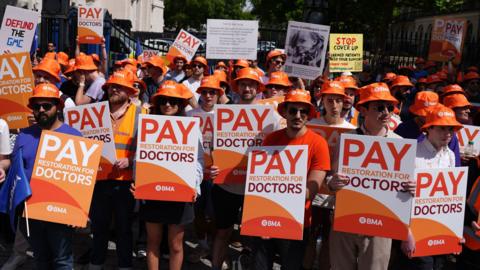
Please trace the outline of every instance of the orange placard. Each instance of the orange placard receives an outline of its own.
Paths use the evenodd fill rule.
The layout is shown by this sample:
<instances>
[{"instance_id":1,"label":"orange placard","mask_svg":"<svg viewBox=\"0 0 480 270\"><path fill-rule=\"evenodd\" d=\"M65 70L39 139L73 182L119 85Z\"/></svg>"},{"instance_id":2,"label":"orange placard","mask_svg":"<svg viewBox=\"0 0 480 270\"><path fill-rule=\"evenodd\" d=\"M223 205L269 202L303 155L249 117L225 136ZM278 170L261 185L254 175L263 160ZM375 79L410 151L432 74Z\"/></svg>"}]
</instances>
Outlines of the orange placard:
<instances>
[{"instance_id":1,"label":"orange placard","mask_svg":"<svg viewBox=\"0 0 480 270\"><path fill-rule=\"evenodd\" d=\"M453 62L456 64L460 64L463 47L465 32L466 34L467 21L462 18L454 18L442 17L440 18L436 18L432 30L428 59L433 61L446 62L452 57L454 57Z\"/></svg>"},{"instance_id":2,"label":"orange placard","mask_svg":"<svg viewBox=\"0 0 480 270\"><path fill-rule=\"evenodd\" d=\"M244 184L245 182L248 153L249 149L253 147L262 145L264 137L273 130L277 129L278 123L275 118L274 109L271 105L215 105L214 122L214 139L212 156L214 164L219 167L220 172L218 176L214 179L214 183L219 184L227 183Z\"/></svg>"},{"instance_id":3,"label":"orange placard","mask_svg":"<svg viewBox=\"0 0 480 270\"><path fill-rule=\"evenodd\" d=\"M80 6L78 9L78 42L84 44L101 44L103 37L103 28L104 8L98 7L86 7Z\"/></svg>"},{"instance_id":4,"label":"orange placard","mask_svg":"<svg viewBox=\"0 0 480 270\"><path fill-rule=\"evenodd\" d=\"M212 159L211 154L213 147L212 143L213 139L213 113L207 112L192 112L191 116L200 118L200 129L202 136L202 141L204 153L204 164L205 168L209 168L213 163Z\"/></svg>"},{"instance_id":5,"label":"orange placard","mask_svg":"<svg viewBox=\"0 0 480 270\"><path fill-rule=\"evenodd\" d=\"M32 195L27 201L28 212L29 218L58 223L81 227L86 227L98 167L102 151L103 142L51 131L44 130L41 136L30 183L32 191Z\"/></svg>"},{"instance_id":6,"label":"orange placard","mask_svg":"<svg viewBox=\"0 0 480 270\"><path fill-rule=\"evenodd\" d=\"M4 54L0 55L0 62L1 66L0 73L0 117L7 121L10 129L14 129L23 128L28 126L28 115L31 114L31 110L27 106L29 97L31 97L34 86L34 82L30 58L28 51L22 53L10 54Z\"/></svg>"},{"instance_id":7,"label":"orange placard","mask_svg":"<svg viewBox=\"0 0 480 270\"><path fill-rule=\"evenodd\" d=\"M199 129L199 119L195 117L184 117L153 115L140 115L139 120L139 128L137 149L136 156L136 183L135 198L140 199L168 201L193 202L196 193L197 161L200 134Z\"/></svg>"},{"instance_id":8,"label":"orange placard","mask_svg":"<svg viewBox=\"0 0 480 270\"><path fill-rule=\"evenodd\" d=\"M460 242L462 237L464 225L463 225L466 203L466 193L468 177L468 167L459 167L455 168L423 169L416 169L417 189L413 203L412 216L410 228L416 243L413 257L439 255L460 252L462 248Z\"/></svg>"},{"instance_id":9,"label":"orange placard","mask_svg":"<svg viewBox=\"0 0 480 270\"><path fill-rule=\"evenodd\" d=\"M296 145L294 146L265 146L253 149L249 154L246 185L241 230L241 234L245 235L298 240L303 240L303 225L305 210L305 199L307 175L308 145Z\"/></svg>"}]
</instances>

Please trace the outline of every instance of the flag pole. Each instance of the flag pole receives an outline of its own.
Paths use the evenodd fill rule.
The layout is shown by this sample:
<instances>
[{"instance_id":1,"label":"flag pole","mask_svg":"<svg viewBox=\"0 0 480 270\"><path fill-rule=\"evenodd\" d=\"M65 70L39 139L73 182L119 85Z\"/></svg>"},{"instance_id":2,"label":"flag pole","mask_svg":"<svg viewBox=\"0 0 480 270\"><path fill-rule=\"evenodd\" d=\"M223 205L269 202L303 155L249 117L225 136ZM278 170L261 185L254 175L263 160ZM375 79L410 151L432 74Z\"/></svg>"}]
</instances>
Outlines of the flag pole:
<instances>
[{"instance_id":1,"label":"flag pole","mask_svg":"<svg viewBox=\"0 0 480 270\"><path fill-rule=\"evenodd\" d=\"M25 214L26 222L27 237L30 237L29 222L28 214L28 210L26 201L24 201Z\"/></svg>"}]
</instances>

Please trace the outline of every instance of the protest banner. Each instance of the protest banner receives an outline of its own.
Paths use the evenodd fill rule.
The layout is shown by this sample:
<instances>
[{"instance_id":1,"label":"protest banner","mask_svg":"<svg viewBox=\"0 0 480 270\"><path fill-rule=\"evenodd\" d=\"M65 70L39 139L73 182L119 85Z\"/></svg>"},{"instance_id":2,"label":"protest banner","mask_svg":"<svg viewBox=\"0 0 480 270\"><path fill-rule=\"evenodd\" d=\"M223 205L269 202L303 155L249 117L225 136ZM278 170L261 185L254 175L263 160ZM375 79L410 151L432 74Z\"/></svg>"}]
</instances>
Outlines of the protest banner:
<instances>
[{"instance_id":1,"label":"protest banner","mask_svg":"<svg viewBox=\"0 0 480 270\"><path fill-rule=\"evenodd\" d=\"M196 112L192 113L192 117L198 117L200 120L200 129L202 136L202 141L204 153L204 164L206 168L207 168L213 164L211 154L213 147L212 143L213 139L213 125L214 117L213 113L205 112Z\"/></svg>"},{"instance_id":2,"label":"protest banner","mask_svg":"<svg viewBox=\"0 0 480 270\"><path fill-rule=\"evenodd\" d=\"M330 34L329 45L329 54L330 58L329 63L329 68L330 72L344 72L348 71L353 72L361 72L363 67L363 34Z\"/></svg>"},{"instance_id":3,"label":"protest banner","mask_svg":"<svg viewBox=\"0 0 480 270\"><path fill-rule=\"evenodd\" d=\"M349 180L346 186L337 192L334 222L334 230L338 231L403 240L407 239L412 201L412 195L403 189L409 180L414 178L414 174L417 140L379 137L345 133L341 135L338 173L347 176Z\"/></svg>"},{"instance_id":4,"label":"protest banner","mask_svg":"<svg viewBox=\"0 0 480 270\"><path fill-rule=\"evenodd\" d=\"M261 146L266 135L276 129L278 123L275 119L273 106L269 105L215 105L214 122L214 138L212 155L214 164L219 167L220 172L213 182L219 184L230 183L245 184L246 170L248 159L248 150L255 146Z\"/></svg>"},{"instance_id":5,"label":"protest banner","mask_svg":"<svg viewBox=\"0 0 480 270\"><path fill-rule=\"evenodd\" d=\"M469 142L473 142L473 153L468 153L473 156L477 156L480 152L480 138L479 134L480 130L480 127L476 126L468 125L463 125L463 128L457 131L456 133L458 140L460 151L460 153L464 154L466 148L469 143Z\"/></svg>"},{"instance_id":6,"label":"protest banner","mask_svg":"<svg viewBox=\"0 0 480 270\"><path fill-rule=\"evenodd\" d=\"M155 56L160 55L159 51L157 50L143 50L142 55L143 62L145 62L149 61L151 57Z\"/></svg>"},{"instance_id":7,"label":"protest banner","mask_svg":"<svg viewBox=\"0 0 480 270\"><path fill-rule=\"evenodd\" d=\"M116 160L116 152L113 131L108 101L78 106L64 109L65 121L69 125L80 131L85 138L97 140L104 142L101 160L100 163L97 174L97 180L103 180L110 179L109 174L113 171L113 166Z\"/></svg>"},{"instance_id":8,"label":"protest banner","mask_svg":"<svg viewBox=\"0 0 480 270\"><path fill-rule=\"evenodd\" d=\"M82 44L101 44L103 37L103 27L104 13L105 9L100 7L90 6L79 6L78 11L78 42Z\"/></svg>"},{"instance_id":9,"label":"protest banner","mask_svg":"<svg viewBox=\"0 0 480 270\"><path fill-rule=\"evenodd\" d=\"M258 27L258 21L248 20L231 20L209 19L207 21L207 36L206 59L242 59L257 60Z\"/></svg>"},{"instance_id":10,"label":"protest banner","mask_svg":"<svg viewBox=\"0 0 480 270\"><path fill-rule=\"evenodd\" d=\"M136 183L135 198L140 199L168 201L193 202L196 194L196 173L200 131L199 126L199 119L195 117L183 117L155 115L140 115L136 157Z\"/></svg>"},{"instance_id":11,"label":"protest banner","mask_svg":"<svg viewBox=\"0 0 480 270\"><path fill-rule=\"evenodd\" d=\"M191 61L195 55L196 52L199 46L201 45L202 41L186 31L181 29L174 42L170 47L168 52L166 56L169 63L173 63L175 56L182 55L188 60L186 61Z\"/></svg>"},{"instance_id":12,"label":"protest banner","mask_svg":"<svg viewBox=\"0 0 480 270\"><path fill-rule=\"evenodd\" d=\"M4 14L0 31L0 54L7 52L13 53L30 52L38 21L40 20L40 12L7 5Z\"/></svg>"},{"instance_id":13,"label":"protest banner","mask_svg":"<svg viewBox=\"0 0 480 270\"><path fill-rule=\"evenodd\" d=\"M34 86L34 81L30 59L30 55L27 51L22 53L10 54L0 54L0 62L1 66L0 73L0 117L7 121L10 129L16 129L29 126L28 119L28 115L32 113L28 107L27 108L28 100L32 94Z\"/></svg>"},{"instance_id":14,"label":"protest banner","mask_svg":"<svg viewBox=\"0 0 480 270\"><path fill-rule=\"evenodd\" d=\"M294 146L264 146L260 148L255 148L249 153L247 178L243 208L241 231L242 235L298 240L303 240L303 228L305 205L307 174L308 145L296 145Z\"/></svg>"},{"instance_id":15,"label":"protest banner","mask_svg":"<svg viewBox=\"0 0 480 270\"><path fill-rule=\"evenodd\" d=\"M292 21L289 20L287 32L285 49L287 56L285 67L285 72L294 77L298 77L310 80L313 80L322 74L325 64L326 53L330 29L330 26Z\"/></svg>"},{"instance_id":16,"label":"protest banner","mask_svg":"<svg viewBox=\"0 0 480 270\"><path fill-rule=\"evenodd\" d=\"M464 38L466 31L467 22L466 19L460 18L455 18L441 17L435 19L433 29L432 27L431 39L429 49L428 59L433 61L446 62L453 56L453 63L460 64L463 47Z\"/></svg>"},{"instance_id":17,"label":"protest banner","mask_svg":"<svg viewBox=\"0 0 480 270\"><path fill-rule=\"evenodd\" d=\"M32 191L32 195L27 201L28 212L29 218L80 227L86 227L95 183L97 170L100 160L103 144L99 141L66 134L51 131L43 130L40 140L30 183Z\"/></svg>"},{"instance_id":18,"label":"protest banner","mask_svg":"<svg viewBox=\"0 0 480 270\"><path fill-rule=\"evenodd\" d=\"M415 250L413 253L413 257L429 256L459 252L462 250L461 241L463 233L463 223L465 211L466 193L468 177L468 167L458 167L456 168L416 169L416 176L417 186L411 214L411 222L410 226L415 242Z\"/></svg>"}]
</instances>

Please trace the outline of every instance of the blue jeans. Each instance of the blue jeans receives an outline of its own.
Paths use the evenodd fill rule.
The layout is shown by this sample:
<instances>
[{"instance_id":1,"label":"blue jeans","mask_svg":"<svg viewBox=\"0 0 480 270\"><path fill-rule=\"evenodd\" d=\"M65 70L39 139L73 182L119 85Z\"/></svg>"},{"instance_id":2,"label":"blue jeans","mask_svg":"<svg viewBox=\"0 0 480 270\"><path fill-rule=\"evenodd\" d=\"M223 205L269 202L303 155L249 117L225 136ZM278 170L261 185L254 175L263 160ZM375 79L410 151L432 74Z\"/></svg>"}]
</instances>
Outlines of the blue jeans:
<instances>
[{"instance_id":1,"label":"blue jeans","mask_svg":"<svg viewBox=\"0 0 480 270\"><path fill-rule=\"evenodd\" d=\"M116 249L119 268L128 268L132 267L133 238L132 226L133 216L133 211L135 200L130 190L131 181L125 181L107 180L105 181L98 181L95 185L90 212L91 224L91 229L93 236L93 247L90 260L91 265L99 266L104 264L107 254L107 250L110 233L110 228L112 217L115 225L116 235Z\"/></svg>"},{"instance_id":2,"label":"blue jeans","mask_svg":"<svg viewBox=\"0 0 480 270\"><path fill-rule=\"evenodd\" d=\"M51 269L60 270L69 270L73 269L73 257L72 242L74 230L73 228L66 225L29 219L30 235L27 239L33 250L37 270L47 270ZM26 229L25 219L21 219L20 227L26 237L27 236Z\"/></svg>"}]
</instances>

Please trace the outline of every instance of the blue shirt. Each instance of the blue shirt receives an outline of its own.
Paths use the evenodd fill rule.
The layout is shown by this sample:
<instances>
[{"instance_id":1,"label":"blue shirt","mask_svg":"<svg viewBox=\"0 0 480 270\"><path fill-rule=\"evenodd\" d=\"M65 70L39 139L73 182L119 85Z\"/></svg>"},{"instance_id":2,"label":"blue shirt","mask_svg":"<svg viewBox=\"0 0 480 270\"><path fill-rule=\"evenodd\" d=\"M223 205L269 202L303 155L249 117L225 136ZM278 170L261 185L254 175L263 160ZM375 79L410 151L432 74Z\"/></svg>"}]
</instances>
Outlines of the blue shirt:
<instances>
[{"instance_id":1,"label":"blue shirt","mask_svg":"<svg viewBox=\"0 0 480 270\"><path fill-rule=\"evenodd\" d=\"M16 139L12 155L15 156L19 148L23 147L23 162L26 176L28 179L30 181L34 165L42 130L38 125L34 125L27 128L22 129ZM77 130L63 123L58 129L54 130L56 132L78 136L82 137L82 134Z\"/></svg>"},{"instance_id":2,"label":"blue shirt","mask_svg":"<svg viewBox=\"0 0 480 270\"><path fill-rule=\"evenodd\" d=\"M401 123L394 132L404 138L413 139L417 139L417 143L422 141L425 140L426 136L423 132L421 132L420 128L414 120L412 119ZM461 166L461 161L458 140L456 133L454 133L448 147L454 152L455 156L455 166L457 167Z\"/></svg>"}]
</instances>

